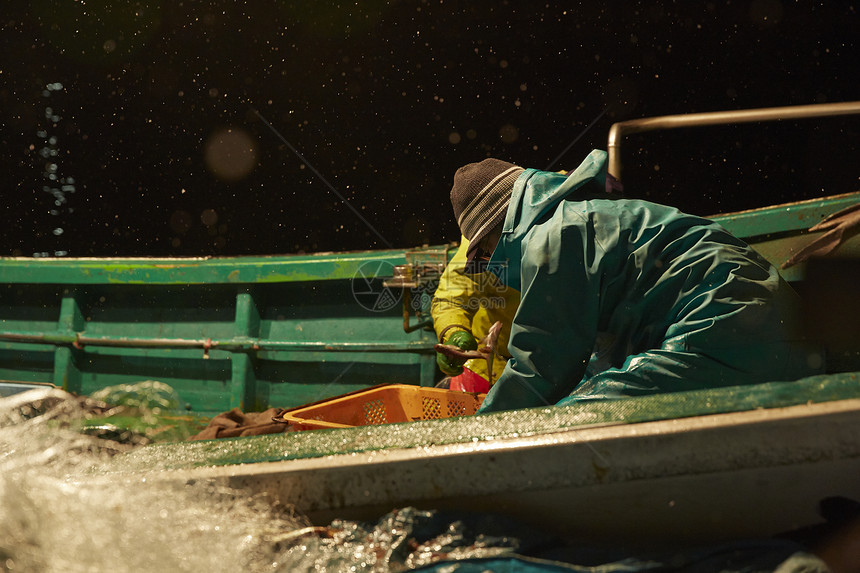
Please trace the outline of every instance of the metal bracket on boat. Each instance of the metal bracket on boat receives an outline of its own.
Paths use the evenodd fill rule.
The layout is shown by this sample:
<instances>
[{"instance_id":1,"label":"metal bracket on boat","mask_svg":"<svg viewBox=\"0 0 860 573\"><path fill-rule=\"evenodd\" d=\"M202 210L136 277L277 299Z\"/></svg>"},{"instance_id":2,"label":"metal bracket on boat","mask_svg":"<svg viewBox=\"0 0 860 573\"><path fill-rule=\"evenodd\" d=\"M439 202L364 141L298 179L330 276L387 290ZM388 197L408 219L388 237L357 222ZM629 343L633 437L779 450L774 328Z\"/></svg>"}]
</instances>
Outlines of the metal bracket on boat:
<instances>
[{"instance_id":1,"label":"metal bracket on boat","mask_svg":"<svg viewBox=\"0 0 860 573\"><path fill-rule=\"evenodd\" d=\"M421 308L417 308L415 312L420 321L415 324L410 324L411 309L413 305L413 292L435 291L439 279L444 269L444 263L438 262L417 262L408 264L394 266L392 278L385 280L382 285L387 288L398 288L403 290L403 330L408 333L423 328L431 328L433 323L432 318L428 318L421 320L423 313Z\"/></svg>"},{"instance_id":2,"label":"metal bracket on boat","mask_svg":"<svg viewBox=\"0 0 860 573\"><path fill-rule=\"evenodd\" d=\"M424 288L430 286L435 286L444 269L444 265L440 263L426 263L416 264L412 264L398 265L393 267L393 274L392 278L384 280L383 286L390 288L398 288L411 289Z\"/></svg>"}]
</instances>

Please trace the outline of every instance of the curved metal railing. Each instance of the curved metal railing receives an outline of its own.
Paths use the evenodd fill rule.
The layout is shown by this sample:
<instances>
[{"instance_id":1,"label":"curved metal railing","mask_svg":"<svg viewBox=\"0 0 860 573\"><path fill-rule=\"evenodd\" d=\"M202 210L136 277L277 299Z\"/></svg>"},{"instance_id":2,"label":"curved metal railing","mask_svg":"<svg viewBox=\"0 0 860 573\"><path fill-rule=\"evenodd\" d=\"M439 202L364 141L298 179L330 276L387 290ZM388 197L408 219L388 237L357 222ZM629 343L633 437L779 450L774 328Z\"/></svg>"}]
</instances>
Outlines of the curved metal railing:
<instances>
[{"instance_id":1,"label":"curved metal railing","mask_svg":"<svg viewBox=\"0 0 860 573\"><path fill-rule=\"evenodd\" d=\"M621 142L625 136L637 133L701 126L789 120L831 116L860 114L860 101L847 102L725 111L685 114L636 119L616 123L611 126L608 138L608 173L620 183L622 174L620 155Z\"/></svg>"}]
</instances>

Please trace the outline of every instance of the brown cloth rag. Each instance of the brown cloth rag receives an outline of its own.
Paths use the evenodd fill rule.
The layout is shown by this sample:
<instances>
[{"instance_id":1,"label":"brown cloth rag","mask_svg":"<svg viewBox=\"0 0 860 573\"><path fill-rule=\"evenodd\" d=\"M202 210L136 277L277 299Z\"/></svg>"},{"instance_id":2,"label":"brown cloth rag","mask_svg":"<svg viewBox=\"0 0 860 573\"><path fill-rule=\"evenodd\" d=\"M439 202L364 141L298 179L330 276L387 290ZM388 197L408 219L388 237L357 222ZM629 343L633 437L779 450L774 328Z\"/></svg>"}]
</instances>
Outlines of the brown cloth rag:
<instances>
[{"instance_id":1,"label":"brown cloth rag","mask_svg":"<svg viewBox=\"0 0 860 573\"><path fill-rule=\"evenodd\" d=\"M262 412L243 413L237 407L230 411L219 414L212 418L207 427L199 433L187 439L190 440L208 440L212 439L280 433L287 431L290 426L284 423L275 422L271 419L285 411L281 408L270 408Z\"/></svg>"}]
</instances>

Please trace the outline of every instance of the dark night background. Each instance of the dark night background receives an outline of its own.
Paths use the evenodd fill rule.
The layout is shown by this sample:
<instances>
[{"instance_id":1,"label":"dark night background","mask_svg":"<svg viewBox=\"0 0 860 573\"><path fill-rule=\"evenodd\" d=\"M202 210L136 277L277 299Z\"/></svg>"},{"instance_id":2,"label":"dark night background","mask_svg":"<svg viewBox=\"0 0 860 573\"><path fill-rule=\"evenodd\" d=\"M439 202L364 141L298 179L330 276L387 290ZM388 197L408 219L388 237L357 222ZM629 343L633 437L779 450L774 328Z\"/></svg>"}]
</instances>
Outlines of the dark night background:
<instances>
[{"instance_id":1,"label":"dark night background","mask_svg":"<svg viewBox=\"0 0 860 573\"><path fill-rule=\"evenodd\" d=\"M442 244L459 238L447 198L454 171L460 165L492 155L528 167L546 168L570 146L552 169L573 169L592 148L603 148L612 122L654 115L859 100L858 7L848 1L743 0L727 2L389 2L327 3L262 0L243 2L213 1L17 0L3 3L0 90L3 182L0 255L137 256L186 256L296 253ZM627 192L704 215L858 190L858 119L838 119L630 137L624 142ZM321 180L289 147L293 146L326 181ZM273 133L260 116L281 132L288 145ZM337 197L345 196L361 218ZM569 146L597 118L593 128Z\"/></svg>"}]
</instances>

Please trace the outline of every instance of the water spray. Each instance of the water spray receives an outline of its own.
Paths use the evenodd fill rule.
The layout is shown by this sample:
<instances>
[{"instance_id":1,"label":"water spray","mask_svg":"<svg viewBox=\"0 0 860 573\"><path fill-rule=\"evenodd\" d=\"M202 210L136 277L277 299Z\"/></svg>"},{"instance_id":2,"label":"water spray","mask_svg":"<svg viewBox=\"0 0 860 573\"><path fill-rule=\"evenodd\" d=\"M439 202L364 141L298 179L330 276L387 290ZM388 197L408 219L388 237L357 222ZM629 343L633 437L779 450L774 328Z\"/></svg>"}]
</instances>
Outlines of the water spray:
<instances>
[{"instance_id":1,"label":"water spray","mask_svg":"<svg viewBox=\"0 0 860 573\"><path fill-rule=\"evenodd\" d=\"M382 242L388 249L393 247L374 226L344 197L294 146L256 109L252 107L251 109L257 116L314 174L338 197L340 201L348 207Z\"/></svg>"}]
</instances>

